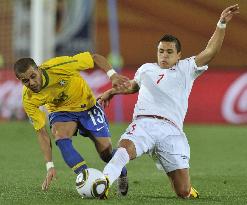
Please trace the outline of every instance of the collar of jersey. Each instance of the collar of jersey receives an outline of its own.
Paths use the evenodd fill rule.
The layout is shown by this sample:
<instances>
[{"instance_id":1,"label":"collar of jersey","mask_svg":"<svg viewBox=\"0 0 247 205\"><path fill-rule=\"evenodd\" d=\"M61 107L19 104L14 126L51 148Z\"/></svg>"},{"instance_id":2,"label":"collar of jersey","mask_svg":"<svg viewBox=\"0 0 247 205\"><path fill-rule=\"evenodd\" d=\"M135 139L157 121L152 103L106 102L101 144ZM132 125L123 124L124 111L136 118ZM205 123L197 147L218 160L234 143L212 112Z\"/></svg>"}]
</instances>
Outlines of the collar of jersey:
<instances>
[{"instance_id":1,"label":"collar of jersey","mask_svg":"<svg viewBox=\"0 0 247 205\"><path fill-rule=\"evenodd\" d=\"M42 76L43 82L42 89L46 87L47 87L47 86L49 83L49 77L47 73L43 68L42 71Z\"/></svg>"}]
</instances>

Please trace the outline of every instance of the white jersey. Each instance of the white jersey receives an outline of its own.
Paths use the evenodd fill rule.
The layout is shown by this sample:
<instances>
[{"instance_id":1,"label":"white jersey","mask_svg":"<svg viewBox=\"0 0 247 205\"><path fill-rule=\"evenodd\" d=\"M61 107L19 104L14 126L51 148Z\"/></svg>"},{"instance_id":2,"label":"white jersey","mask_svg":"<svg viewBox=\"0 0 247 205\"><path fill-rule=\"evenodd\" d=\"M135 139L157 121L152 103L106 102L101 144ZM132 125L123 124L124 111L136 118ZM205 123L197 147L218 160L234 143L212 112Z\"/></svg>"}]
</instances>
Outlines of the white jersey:
<instances>
[{"instance_id":1,"label":"white jersey","mask_svg":"<svg viewBox=\"0 0 247 205\"><path fill-rule=\"evenodd\" d=\"M155 115L164 117L168 119L178 126L182 131L184 119L188 108L188 99L195 79L203 72L207 70L208 66L198 67L195 62L195 57L191 57L183 60L179 60L177 64L172 67L168 69L161 69L157 63L147 63L142 65L137 71L134 78L140 88L137 102L135 106L133 117L134 118L139 115Z\"/></svg>"}]
</instances>

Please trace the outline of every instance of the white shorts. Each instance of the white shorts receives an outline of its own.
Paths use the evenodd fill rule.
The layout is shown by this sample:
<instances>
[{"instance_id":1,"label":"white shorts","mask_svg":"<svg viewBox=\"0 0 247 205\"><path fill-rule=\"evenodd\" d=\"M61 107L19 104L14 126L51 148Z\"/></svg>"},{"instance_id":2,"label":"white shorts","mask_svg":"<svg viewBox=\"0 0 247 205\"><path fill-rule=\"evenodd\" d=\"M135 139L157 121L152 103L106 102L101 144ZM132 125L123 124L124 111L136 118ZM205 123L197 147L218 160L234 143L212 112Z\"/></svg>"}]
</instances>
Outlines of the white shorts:
<instances>
[{"instance_id":1,"label":"white shorts","mask_svg":"<svg viewBox=\"0 0 247 205\"><path fill-rule=\"evenodd\" d=\"M158 164L158 167L160 164L166 173L179 169L189 168L190 148L185 134L173 125L167 121L153 118L141 117L134 120L129 126L119 140L127 139L133 142L135 146L136 150L137 157L141 156L142 154L147 153L153 156Z\"/></svg>"}]
</instances>

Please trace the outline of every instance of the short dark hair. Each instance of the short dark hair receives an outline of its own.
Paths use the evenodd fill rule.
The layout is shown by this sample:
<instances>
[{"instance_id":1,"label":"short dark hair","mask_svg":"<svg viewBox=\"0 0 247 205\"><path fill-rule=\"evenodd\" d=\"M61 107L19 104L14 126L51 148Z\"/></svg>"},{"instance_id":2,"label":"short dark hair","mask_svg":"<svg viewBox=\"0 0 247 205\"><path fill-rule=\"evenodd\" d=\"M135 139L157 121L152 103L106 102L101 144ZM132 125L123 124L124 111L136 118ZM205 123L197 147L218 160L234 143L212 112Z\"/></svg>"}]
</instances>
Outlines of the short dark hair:
<instances>
[{"instance_id":1,"label":"short dark hair","mask_svg":"<svg viewBox=\"0 0 247 205\"><path fill-rule=\"evenodd\" d=\"M169 34L165 34L159 41L158 43L163 42L174 42L178 53L179 52L181 51L181 44L177 37L174 36Z\"/></svg>"},{"instance_id":2,"label":"short dark hair","mask_svg":"<svg viewBox=\"0 0 247 205\"><path fill-rule=\"evenodd\" d=\"M33 68L37 68L37 66L35 62L32 58L20 58L22 59L17 60L14 65L14 71L16 76L20 73L25 73L31 65Z\"/></svg>"}]
</instances>

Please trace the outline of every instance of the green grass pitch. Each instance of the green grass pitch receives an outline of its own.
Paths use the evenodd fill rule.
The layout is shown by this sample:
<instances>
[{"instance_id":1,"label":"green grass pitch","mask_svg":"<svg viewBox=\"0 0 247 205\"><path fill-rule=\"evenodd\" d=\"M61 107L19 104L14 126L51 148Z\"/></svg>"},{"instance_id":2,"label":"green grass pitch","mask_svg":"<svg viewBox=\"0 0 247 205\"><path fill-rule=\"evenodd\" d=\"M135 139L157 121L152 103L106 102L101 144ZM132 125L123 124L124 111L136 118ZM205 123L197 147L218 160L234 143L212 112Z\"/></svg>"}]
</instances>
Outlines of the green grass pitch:
<instances>
[{"instance_id":1,"label":"green grass pitch","mask_svg":"<svg viewBox=\"0 0 247 205\"><path fill-rule=\"evenodd\" d=\"M114 204L121 204L125 205L129 204L154 205L159 204L166 205L189 204L235 204L243 205L247 203L247 126L200 125L185 125L185 131L190 142L191 150L190 172L193 184L200 193L200 199L196 200L179 200L171 190L169 182L166 176L163 172L157 170L154 163L150 157L144 156L133 161L128 164L129 179L130 185L129 192L127 197L120 197L116 194L117 190L115 185L111 187L109 200L103 201L92 199L81 199L75 189L75 175L64 163L58 149L53 141L53 146L54 162L57 169L57 173L58 179L53 183L48 192L41 191L41 184L46 173L45 166L41 152L39 148L35 134L31 126L26 122L10 122L6 123L0 123L0 205L11 204L55 204L60 205L67 204L71 205L80 204L105 204L109 205ZM78 135L73 140L75 146L85 158L89 166L103 170L104 164L100 160L91 141ZM128 124L111 124L113 146L116 146L119 136L125 129Z\"/></svg>"}]
</instances>

